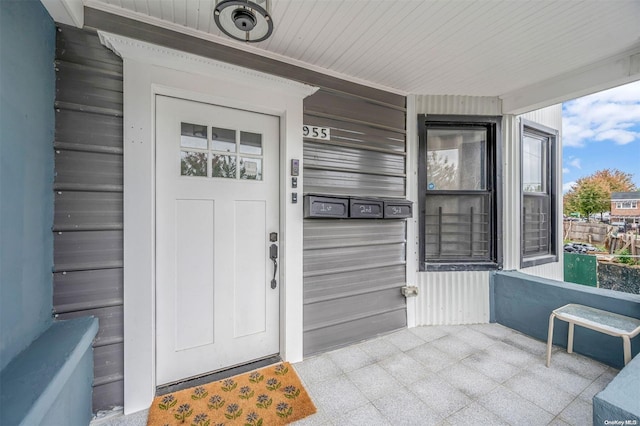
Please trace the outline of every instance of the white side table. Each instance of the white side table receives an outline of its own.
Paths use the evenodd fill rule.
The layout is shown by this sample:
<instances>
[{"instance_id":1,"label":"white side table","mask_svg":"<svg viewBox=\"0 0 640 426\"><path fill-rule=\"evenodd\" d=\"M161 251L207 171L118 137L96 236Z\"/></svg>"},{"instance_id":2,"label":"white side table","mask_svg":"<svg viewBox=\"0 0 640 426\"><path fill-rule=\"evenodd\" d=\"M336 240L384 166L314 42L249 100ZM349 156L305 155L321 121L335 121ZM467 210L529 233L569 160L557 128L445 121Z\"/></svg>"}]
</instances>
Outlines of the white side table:
<instances>
[{"instance_id":1,"label":"white side table","mask_svg":"<svg viewBox=\"0 0 640 426\"><path fill-rule=\"evenodd\" d=\"M622 338L623 342L624 361L625 365L631 360L631 346L630 339L640 334L640 319L633 318L590 307L577 304L568 304L553 311L550 316L547 345L547 357L546 366L550 366L553 335L554 317L569 323L568 331L567 352L572 353L573 347L574 325L576 324L606 334Z\"/></svg>"}]
</instances>

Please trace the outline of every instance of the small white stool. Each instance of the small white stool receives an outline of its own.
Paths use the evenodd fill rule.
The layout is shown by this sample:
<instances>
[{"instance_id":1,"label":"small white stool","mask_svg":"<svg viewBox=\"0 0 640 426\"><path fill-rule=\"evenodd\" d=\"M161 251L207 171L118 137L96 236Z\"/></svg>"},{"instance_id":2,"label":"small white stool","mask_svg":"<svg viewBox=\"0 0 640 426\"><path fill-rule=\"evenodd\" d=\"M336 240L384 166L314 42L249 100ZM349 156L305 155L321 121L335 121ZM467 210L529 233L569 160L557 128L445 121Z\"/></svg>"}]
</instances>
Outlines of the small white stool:
<instances>
[{"instance_id":1,"label":"small white stool","mask_svg":"<svg viewBox=\"0 0 640 426\"><path fill-rule=\"evenodd\" d=\"M576 324L606 334L622 338L623 342L624 361L625 365L631 360L631 346L630 339L634 337L640 333L640 319L633 318L590 307L577 304L568 304L557 309L552 312L549 319L549 325L547 345L547 357L546 366L550 366L553 335L554 317L569 323L568 331L567 352L572 354L573 348L574 325Z\"/></svg>"}]
</instances>

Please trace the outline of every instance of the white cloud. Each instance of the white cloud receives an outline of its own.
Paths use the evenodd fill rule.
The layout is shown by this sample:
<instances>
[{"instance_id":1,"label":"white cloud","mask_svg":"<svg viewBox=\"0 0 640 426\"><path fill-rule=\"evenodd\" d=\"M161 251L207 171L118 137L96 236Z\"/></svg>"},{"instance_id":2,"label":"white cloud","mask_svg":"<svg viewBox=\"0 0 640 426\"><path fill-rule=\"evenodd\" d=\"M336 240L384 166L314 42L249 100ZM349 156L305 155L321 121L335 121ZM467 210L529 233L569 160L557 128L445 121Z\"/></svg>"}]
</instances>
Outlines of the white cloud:
<instances>
[{"instance_id":1,"label":"white cloud","mask_svg":"<svg viewBox=\"0 0 640 426\"><path fill-rule=\"evenodd\" d=\"M563 193L565 193L569 191L574 185L575 187L576 182L575 181L571 181L563 184Z\"/></svg>"},{"instance_id":2,"label":"white cloud","mask_svg":"<svg viewBox=\"0 0 640 426\"><path fill-rule=\"evenodd\" d=\"M600 141L605 140L611 140L620 145L624 145L633 142L639 134L638 132L633 132L621 129L611 129L603 132L597 135L595 139Z\"/></svg>"},{"instance_id":3,"label":"white cloud","mask_svg":"<svg viewBox=\"0 0 640 426\"><path fill-rule=\"evenodd\" d=\"M581 169L581 162L580 158L573 158L567 163L571 166L577 169Z\"/></svg>"},{"instance_id":4,"label":"white cloud","mask_svg":"<svg viewBox=\"0 0 640 426\"><path fill-rule=\"evenodd\" d=\"M562 168L562 173L565 174L569 173L570 171L570 169L566 168Z\"/></svg>"},{"instance_id":5,"label":"white cloud","mask_svg":"<svg viewBox=\"0 0 640 426\"><path fill-rule=\"evenodd\" d=\"M640 122L640 81L639 81L577 99L563 104L563 145L579 147L584 145L586 141L590 139L598 141L611 141L616 144L623 145L636 141L640 142L640 131L638 130Z\"/></svg>"}]
</instances>

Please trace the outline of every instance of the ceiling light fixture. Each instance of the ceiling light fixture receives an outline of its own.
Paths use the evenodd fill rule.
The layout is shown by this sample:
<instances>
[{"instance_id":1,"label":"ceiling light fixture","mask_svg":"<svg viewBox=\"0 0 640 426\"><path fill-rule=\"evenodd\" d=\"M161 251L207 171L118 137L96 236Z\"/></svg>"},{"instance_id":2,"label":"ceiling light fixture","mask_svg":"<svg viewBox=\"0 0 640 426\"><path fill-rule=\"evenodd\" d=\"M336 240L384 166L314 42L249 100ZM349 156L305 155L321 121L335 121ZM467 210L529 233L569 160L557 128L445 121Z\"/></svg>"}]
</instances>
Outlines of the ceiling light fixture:
<instances>
[{"instance_id":1,"label":"ceiling light fixture","mask_svg":"<svg viewBox=\"0 0 640 426\"><path fill-rule=\"evenodd\" d=\"M225 34L234 39L247 42L259 42L267 39L273 31L273 22L270 15L270 6L271 0L257 0L253 1L245 0L216 0L216 5L214 11L214 20L219 29Z\"/></svg>"}]
</instances>

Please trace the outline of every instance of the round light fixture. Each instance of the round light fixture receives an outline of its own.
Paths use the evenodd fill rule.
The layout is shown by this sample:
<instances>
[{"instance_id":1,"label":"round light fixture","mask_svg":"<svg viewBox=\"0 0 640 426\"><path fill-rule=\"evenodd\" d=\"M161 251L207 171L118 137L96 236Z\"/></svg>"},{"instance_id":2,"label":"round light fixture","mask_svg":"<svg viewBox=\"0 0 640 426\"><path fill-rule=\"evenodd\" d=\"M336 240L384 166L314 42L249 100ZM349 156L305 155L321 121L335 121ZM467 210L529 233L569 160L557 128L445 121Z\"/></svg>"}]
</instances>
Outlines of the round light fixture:
<instances>
[{"instance_id":1,"label":"round light fixture","mask_svg":"<svg viewBox=\"0 0 640 426\"><path fill-rule=\"evenodd\" d=\"M216 3L214 11L214 20L219 29L225 34L234 39L247 42L259 42L267 39L273 31L273 22L269 13L270 7L270 0L257 0L253 1L245 0L221 0Z\"/></svg>"}]
</instances>

